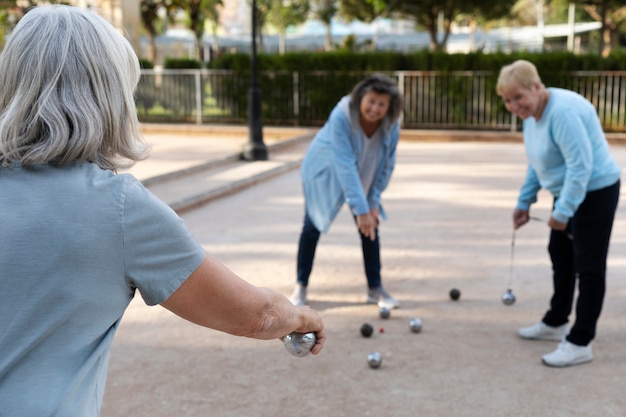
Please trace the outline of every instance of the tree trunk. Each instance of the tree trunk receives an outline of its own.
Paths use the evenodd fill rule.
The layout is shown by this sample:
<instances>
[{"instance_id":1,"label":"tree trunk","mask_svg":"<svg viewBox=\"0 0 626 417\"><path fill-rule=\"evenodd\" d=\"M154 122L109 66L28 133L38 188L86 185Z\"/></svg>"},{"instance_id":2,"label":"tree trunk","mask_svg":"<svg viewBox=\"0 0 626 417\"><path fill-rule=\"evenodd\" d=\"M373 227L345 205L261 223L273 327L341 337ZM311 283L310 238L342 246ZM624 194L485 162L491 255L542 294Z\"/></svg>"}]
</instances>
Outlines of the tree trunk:
<instances>
[{"instance_id":1,"label":"tree trunk","mask_svg":"<svg viewBox=\"0 0 626 417\"><path fill-rule=\"evenodd\" d=\"M148 32L149 44L148 57L154 66L155 64L156 66L156 55L157 51L155 38L154 34Z\"/></svg>"},{"instance_id":2,"label":"tree trunk","mask_svg":"<svg viewBox=\"0 0 626 417\"><path fill-rule=\"evenodd\" d=\"M325 42L324 47L325 51L330 51L333 49L332 40L331 26L330 23L324 22L325 29Z\"/></svg>"},{"instance_id":3,"label":"tree trunk","mask_svg":"<svg viewBox=\"0 0 626 417\"><path fill-rule=\"evenodd\" d=\"M611 52L612 46L612 33L611 28L607 25L605 25L604 29L601 34L602 38L602 48L601 53L602 57L608 57Z\"/></svg>"},{"instance_id":4,"label":"tree trunk","mask_svg":"<svg viewBox=\"0 0 626 417\"><path fill-rule=\"evenodd\" d=\"M284 31L279 33L279 55L284 55L286 51L286 35Z\"/></svg>"},{"instance_id":5,"label":"tree trunk","mask_svg":"<svg viewBox=\"0 0 626 417\"><path fill-rule=\"evenodd\" d=\"M201 37L196 37L195 58L197 60L200 62L203 62L204 54L203 46Z\"/></svg>"}]
</instances>

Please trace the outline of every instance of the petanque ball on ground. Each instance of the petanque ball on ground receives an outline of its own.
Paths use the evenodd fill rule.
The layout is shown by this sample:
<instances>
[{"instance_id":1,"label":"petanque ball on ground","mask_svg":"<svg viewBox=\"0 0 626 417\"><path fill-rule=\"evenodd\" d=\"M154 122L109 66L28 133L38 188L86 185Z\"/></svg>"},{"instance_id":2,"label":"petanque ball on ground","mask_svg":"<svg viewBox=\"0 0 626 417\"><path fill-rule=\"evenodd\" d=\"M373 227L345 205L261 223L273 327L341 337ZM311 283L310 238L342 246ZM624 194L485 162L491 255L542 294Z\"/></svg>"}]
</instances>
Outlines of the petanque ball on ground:
<instances>
[{"instance_id":1,"label":"petanque ball on ground","mask_svg":"<svg viewBox=\"0 0 626 417\"><path fill-rule=\"evenodd\" d=\"M379 310L379 314L380 318L384 319L388 319L390 317L391 313L391 309L385 306L381 306Z\"/></svg>"},{"instance_id":2,"label":"petanque ball on ground","mask_svg":"<svg viewBox=\"0 0 626 417\"><path fill-rule=\"evenodd\" d=\"M372 335L374 330L373 326L368 323L365 323L361 326L360 331L362 336L367 338L371 336Z\"/></svg>"},{"instance_id":3,"label":"petanque ball on ground","mask_svg":"<svg viewBox=\"0 0 626 417\"><path fill-rule=\"evenodd\" d=\"M422 321L420 318L414 317L416 318L412 318L409 322L409 327L411 331L415 333L419 333L422 329Z\"/></svg>"},{"instance_id":4,"label":"petanque ball on ground","mask_svg":"<svg viewBox=\"0 0 626 417\"><path fill-rule=\"evenodd\" d=\"M382 357L379 352L373 352L369 354L368 353L367 361L370 368L375 369L379 368L381 366L382 362Z\"/></svg>"},{"instance_id":5,"label":"petanque ball on ground","mask_svg":"<svg viewBox=\"0 0 626 417\"><path fill-rule=\"evenodd\" d=\"M452 288L449 293L450 298L455 301L459 299L461 295L461 291L456 288Z\"/></svg>"}]
</instances>

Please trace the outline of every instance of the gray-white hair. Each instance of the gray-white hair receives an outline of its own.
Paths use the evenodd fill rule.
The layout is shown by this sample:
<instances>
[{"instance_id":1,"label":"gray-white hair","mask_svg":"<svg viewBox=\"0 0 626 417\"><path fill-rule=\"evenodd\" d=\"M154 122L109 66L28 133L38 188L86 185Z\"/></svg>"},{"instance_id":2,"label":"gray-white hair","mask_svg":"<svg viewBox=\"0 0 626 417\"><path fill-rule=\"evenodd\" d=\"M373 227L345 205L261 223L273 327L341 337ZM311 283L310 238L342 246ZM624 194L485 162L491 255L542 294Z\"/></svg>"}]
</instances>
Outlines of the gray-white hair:
<instances>
[{"instance_id":1,"label":"gray-white hair","mask_svg":"<svg viewBox=\"0 0 626 417\"><path fill-rule=\"evenodd\" d=\"M6 168L16 164L26 166L49 163L62 165L77 161L94 163L104 169L118 170L146 157L148 148L141 138L133 95L140 76L139 60L129 42L106 21L95 13L70 6L53 5L36 7L27 12L11 34L0 57L0 165Z\"/></svg>"}]
</instances>

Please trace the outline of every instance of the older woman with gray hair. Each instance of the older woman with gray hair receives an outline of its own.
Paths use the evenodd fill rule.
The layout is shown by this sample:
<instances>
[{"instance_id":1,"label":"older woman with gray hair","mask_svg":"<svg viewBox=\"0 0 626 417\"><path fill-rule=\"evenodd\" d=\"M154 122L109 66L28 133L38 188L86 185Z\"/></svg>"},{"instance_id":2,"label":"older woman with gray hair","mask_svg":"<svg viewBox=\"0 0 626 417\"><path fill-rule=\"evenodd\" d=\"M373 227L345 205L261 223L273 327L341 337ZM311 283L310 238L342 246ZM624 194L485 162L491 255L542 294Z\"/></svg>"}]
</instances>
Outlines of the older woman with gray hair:
<instances>
[{"instance_id":1,"label":"older woman with gray hair","mask_svg":"<svg viewBox=\"0 0 626 417\"><path fill-rule=\"evenodd\" d=\"M344 96L333 109L326 123L316 135L305 156L301 170L305 204L304 223L300 237L297 259L297 283L290 300L296 305L305 305L307 301L307 290L317 245L321 233L327 231L344 203L348 205L354 218L361 242L367 286L366 302L395 309L400 303L382 287L380 252L378 229L380 219L387 217L381 203L381 195L389 183L395 165L396 149L399 138L399 119L402 109L402 97L395 82L385 75L374 74L359 82L352 90L351 94Z\"/></svg>"},{"instance_id":2,"label":"older woman with gray hair","mask_svg":"<svg viewBox=\"0 0 626 417\"><path fill-rule=\"evenodd\" d=\"M606 264L612 227L619 196L621 169L611 153L596 110L588 100L575 92L558 88L546 88L540 78L536 68L531 62L519 60L502 68L497 83L497 91L508 110L523 119L523 135L528 163L526 174L513 215L513 226L516 230L530 220L530 206L537 201L537 192L543 188L553 195L553 207L547 226L551 229L548 248L553 270L553 291L549 308L538 323L518 329L519 336L525 339L558 341L559 345L554 351L543 356L542 361L546 366L561 367L582 364L592 360L591 342L595 338L597 322L601 312L606 286ZM577 281L579 290L576 306L576 318L572 327L568 327Z\"/></svg>"},{"instance_id":3,"label":"older woman with gray hair","mask_svg":"<svg viewBox=\"0 0 626 417\"><path fill-rule=\"evenodd\" d=\"M0 414L13 417L99 415L105 384L109 350L122 316L138 289L147 305L159 304L192 323L235 335L261 339L278 339L292 332L318 334L311 353L318 354L325 343L325 331L319 315L310 308L296 308L281 293L251 285L208 255L175 213L128 174L116 175L116 169L145 157L147 148L140 139L133 94L140 75L138 59L129 43L107 21L92 12L67 6L45 6L32 9L19 22L0 56L0 271Z\"/></svg>"}]
</instances>

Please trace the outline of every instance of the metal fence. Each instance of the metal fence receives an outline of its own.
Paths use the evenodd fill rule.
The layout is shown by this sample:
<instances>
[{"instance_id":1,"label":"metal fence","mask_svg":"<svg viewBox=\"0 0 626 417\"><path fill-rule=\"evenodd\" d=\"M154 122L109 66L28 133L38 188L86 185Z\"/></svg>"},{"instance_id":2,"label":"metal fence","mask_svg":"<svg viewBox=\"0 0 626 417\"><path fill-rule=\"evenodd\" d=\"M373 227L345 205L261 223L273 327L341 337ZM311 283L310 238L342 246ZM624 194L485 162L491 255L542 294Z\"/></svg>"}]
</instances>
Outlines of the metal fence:
<instances>
[{"instance_id":1,"label":"metal fence","mask_svg":"<svg viewBox=\"0 0 626 417\"><path fill-rule=\"evenodd\" d=\"M495 90L497 74L489 71L461 71L449 72L427 71L398 71L387 74L396 79L404 97L403 129L444 129L521 130L521 121L507 111ZM199 124L245 124L247 120L250 76L227 70L142 70L142 75L136 94L138 116L142 122L194 123ZM349 92L354 84L364 77L366 73L317 71L301 72L274 71L260 73L259 78L262 93L263 123L279 126L321 126L339 98ZM606 132L626 132L626 72L584 72L569 72L567 76L542 74L545 85L570 89L579 93L594 103Z\"/></svg>"}]
</instances>

